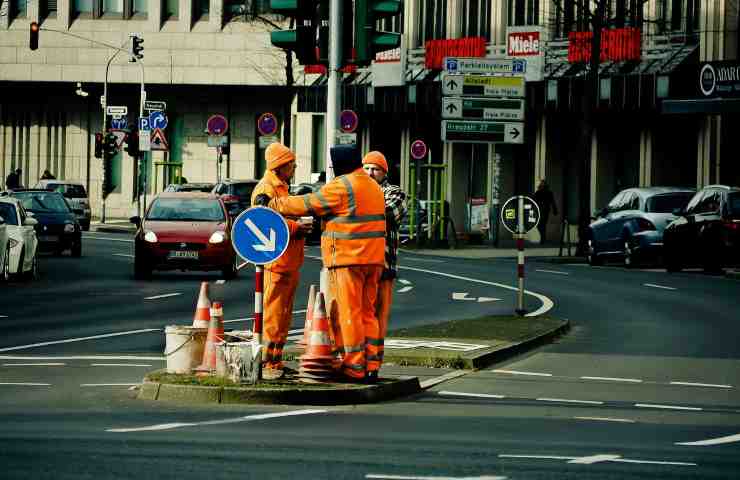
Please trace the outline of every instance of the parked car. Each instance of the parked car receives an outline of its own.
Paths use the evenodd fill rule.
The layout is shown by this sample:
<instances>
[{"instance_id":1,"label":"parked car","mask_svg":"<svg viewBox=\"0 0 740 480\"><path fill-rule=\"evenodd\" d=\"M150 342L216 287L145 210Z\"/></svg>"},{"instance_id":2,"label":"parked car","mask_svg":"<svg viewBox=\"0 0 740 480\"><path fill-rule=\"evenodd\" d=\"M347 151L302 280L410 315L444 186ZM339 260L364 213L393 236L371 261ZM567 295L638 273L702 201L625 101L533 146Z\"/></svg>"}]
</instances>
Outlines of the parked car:
<instances>
[{"instance_id":1,"label":"parked car","mask_svg":"<svg viewBox=\"0 0 740 480\"><path fill-rule=\"evenodd\" d=\"M23 275L31 279L38 278L38 256L37 251L38 241L34 227L38 222L27 213L18 199L10 197L0 197L0 216L3 220L8 239L5 259L2 270L2 276L6 281L11 274ZM0 249L3 243L0 239Z\"/></svg>"},{"instance_id":2,"label":"parked car","mask_svg":"<svg viewBox=\"0 0 740 480\"><path fill-rule=\"evenodd\" d=\"M211 192L220 196L224 203L230 216L234 217L251 206L251 199L252 193L258 182L258 180L251 179L241 180L228 179L218 183Z\"/></svg>"},{"instance_id":3,"label":"parked car","mask_svg":"<svg viewBox=\"0 0 740 480\"><path fill-rule=\"evenodd\" d=\"M303 183L291 185L289 191L290 195L302 195L319 191L325 184L324 182L317 182L315 183ZM313 220L312 231L306 238L306 244L319 244L321 239L321 217L314 217Z\"/></svg>"},{"instance_id":4,"label":"parked car","mask_svg":"<svg viewBox=\"0 0 740 480\"><path fill-rule=\"evenodd\" d=\"M215 185L214 183L208 183L203 182L199 183L192 183L174 184L170 184L165 188L164 192L201 192L208 193L212 191Z\"/></svg>"},{"instance_id":5,"label":"parked car","mask_svg":"<svg viewBox=\"0 0 740 480\"><path fill-rule=\"evenodd\" d=\"M643 261L657 260L662 253L664 228L677 217L673 212L685 206L696 191L690 188L672 187L628 188L620 192L600 211L595 213L595 220L589 225L588 240L588 262L592 265L598 265L610 258L620 258L626 267L631 267Z\"/></svg>"},{"instance_id":6,"label":"parked car","mask_svg":"<svg viewBox=\"0 0 740 480\"><path fill-rule=\"evenodd\" d=\"M134 275L136 279L148 278L153 270L202 270L207 271L220 270L225 278L230 279L237 276L237 257L230 239L232 223L223 201L217 196L212 194L191 192L181 193L166 192L157 196L150 205L144 219L137 216L130 219L138 227L135 235L134 268Z\"/></svg>"},{"instance_id":7,"label":"parked car","mask_svg":"<svg viewBox=\"0 0 740 480\"><path fill-rule=\"evenodd\" d=\"M737 264L740 260L740 187L733 187L722 185L712 185L703 188L695 194L686 207L675 212L679 217L666 227L664 234L665 252L665 267L670 272L680 271L685 266L701 265L706 271L719 271L725 266Z\"/></svg>"},{"instance_id":8,"label":"parked car","mask_svg":"<svg viewBox=\"0 0 740 480\"><path fill-rule=\"evenodd\" d=\"M58 255L69 249L72 257L80 257L82 253L81 226L67 201L60 192L37 189L20 189L10 192L10 196L18 199L26 212L31 212L38 222L35 226L38 241L39 249L43 251L52 251Z\"/></svg>"},{"instance_id":9,"label":"parked car","mask_svg":"<svg viewBox=\"0 0 740 480\"><path fill-rule=\"evenodd\" d=\"M67 200L76 216L83 230L88 231L90 227L91 217L91 210L88 195L83 184L78 182L63 180L50 179L48 180L40 180L37 184L35 188L56 191L62 194Z\"/></svg>"}]
</instances>

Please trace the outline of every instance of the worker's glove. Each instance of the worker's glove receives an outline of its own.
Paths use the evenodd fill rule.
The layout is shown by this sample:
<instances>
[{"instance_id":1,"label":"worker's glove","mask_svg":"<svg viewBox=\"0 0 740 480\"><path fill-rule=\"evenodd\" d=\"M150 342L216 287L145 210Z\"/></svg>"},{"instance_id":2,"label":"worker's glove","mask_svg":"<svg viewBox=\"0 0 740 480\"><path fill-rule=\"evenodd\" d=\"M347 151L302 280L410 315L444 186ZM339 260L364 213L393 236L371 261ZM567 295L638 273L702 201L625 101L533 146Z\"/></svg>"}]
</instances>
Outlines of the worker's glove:
<instances>
[{"instance_id":1,"label":"worker's glove","mask_svg":"<svg viewBox=\"0 0 740 480\"><path fill-rule=\"evenodd\" d=\"M268 206L269 203L271 199L270 198L267 194L261 194L257 195L254 201L254 205L259 206Z\"/></svg>"}]
</instances>

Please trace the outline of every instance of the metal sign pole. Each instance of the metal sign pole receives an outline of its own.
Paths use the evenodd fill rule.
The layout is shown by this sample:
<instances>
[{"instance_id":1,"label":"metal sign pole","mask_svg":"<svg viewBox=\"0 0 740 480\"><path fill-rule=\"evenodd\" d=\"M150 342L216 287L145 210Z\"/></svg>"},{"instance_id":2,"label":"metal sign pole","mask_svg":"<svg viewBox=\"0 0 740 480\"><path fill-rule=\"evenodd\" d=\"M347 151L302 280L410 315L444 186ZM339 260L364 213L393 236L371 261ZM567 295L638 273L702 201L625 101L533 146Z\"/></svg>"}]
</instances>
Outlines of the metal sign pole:
<instances>
[{"instance_id":1,"label":"metal sign pole","mask_svg":"<svg viewBox=\"0 0 740 480\"><path fill-rule=\"evenodd\" d=\"M263 265L255 265L256 270L255 279L254 313L253 334L253 346L252 351L257 373L256 380L262 379L261 360L261 342L263 323Z\"/></svg>"},{"instance_id":2,"label":"metal sign pole","mask_svg":"<svg viewBox=\"0 0 740 480\"><path fill-rule=\"evenodd\" d=\"M517 268L518 284L517 305L516 312L519 316L523 316L526 312L524 309L523 301L524 293L524 265L525 261L524 252L524 239L525 235L524 222L524 196L518 196L517 201L517 223L518 221L517 230Z\"/></svg>"}]
</instances>

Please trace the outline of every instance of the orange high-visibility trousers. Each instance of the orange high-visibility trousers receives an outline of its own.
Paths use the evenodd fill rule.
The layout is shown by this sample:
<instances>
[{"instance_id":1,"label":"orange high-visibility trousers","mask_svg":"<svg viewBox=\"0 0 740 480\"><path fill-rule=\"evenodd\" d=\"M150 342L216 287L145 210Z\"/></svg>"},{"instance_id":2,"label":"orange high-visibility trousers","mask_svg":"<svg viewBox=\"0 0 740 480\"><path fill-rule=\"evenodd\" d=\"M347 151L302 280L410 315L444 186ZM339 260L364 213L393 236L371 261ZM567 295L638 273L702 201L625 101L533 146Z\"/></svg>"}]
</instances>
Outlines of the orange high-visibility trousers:
<instances>
[{"instance_id":1,"label":"orange high-visibility trousers","mask_svg":"<svg viewBox=\"0 0 740 480\"><path fill-rule=\"evenodd\" d=\"M282 357L292 319L292 314L295 295L300 275L300 271L286 272L280 272L265 270L264 275L264 286L263 305L264 315L262 344L265 348L263 358L266 368L283 369Z\"/></svg>"},{"instance_id":2,"label":"orange high-visibility trousers","mask_svg":"<svg viewBox=\"0 0 740 480\"><path fill-rule=\"evenodd\" d=\"M392 304L393 291L395 283L395 279L383 279L379 281L377 297L375 305L376 316L379 324L379 333L378 337L380 341L379 351L378 349L379 364L382 364L384 353L384 341L387 333L391 308Z\"/></svg>"},{"instance_id":3,"label":"orange high-visibility trousers","mask_svg":"<svg viewBox=\"0 0 740 480\"><path fill-rule=\"evenodd\" d=\"M329 286L335 304L332 309L337 317L333 324L340 329L334 332L336 346L342 354L342 371L345 375L355 378L363 378L367 371L376 371L380 368L379 347L379 326L375 311L375 305L379 279L383 268L375 265L356 265L354 266L332 268L328 270Z\"/></svg>"}]
</instances>

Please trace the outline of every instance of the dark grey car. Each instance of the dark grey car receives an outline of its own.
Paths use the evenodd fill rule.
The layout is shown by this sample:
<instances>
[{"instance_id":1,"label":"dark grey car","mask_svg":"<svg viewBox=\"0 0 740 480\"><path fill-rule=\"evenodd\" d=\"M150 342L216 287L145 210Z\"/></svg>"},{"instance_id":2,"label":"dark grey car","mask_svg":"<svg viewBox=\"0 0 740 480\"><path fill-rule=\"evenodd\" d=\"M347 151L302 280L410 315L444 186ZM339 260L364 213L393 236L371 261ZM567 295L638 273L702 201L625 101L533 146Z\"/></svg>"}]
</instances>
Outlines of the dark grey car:
<instances>
[{"instance_id":1,"label":"dark grey car","mask_svg":"<svg viewBox=\"0 0 740 480\"><path fill-rule=\"evenodd\" d=\"M605 208L595 213L594 221L589 225L589 242L588 259L590 265L598 265L608 258L617 258L622 260L625 266L630 267L642 261L654 260L662 254L663 240L663 232L666 226L676 218L674 211L685 207L695 192L694 189L678 187L644 187L627 189L618 193Z\"/></svg>"}]
</instances>

